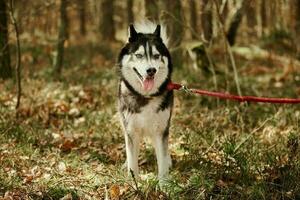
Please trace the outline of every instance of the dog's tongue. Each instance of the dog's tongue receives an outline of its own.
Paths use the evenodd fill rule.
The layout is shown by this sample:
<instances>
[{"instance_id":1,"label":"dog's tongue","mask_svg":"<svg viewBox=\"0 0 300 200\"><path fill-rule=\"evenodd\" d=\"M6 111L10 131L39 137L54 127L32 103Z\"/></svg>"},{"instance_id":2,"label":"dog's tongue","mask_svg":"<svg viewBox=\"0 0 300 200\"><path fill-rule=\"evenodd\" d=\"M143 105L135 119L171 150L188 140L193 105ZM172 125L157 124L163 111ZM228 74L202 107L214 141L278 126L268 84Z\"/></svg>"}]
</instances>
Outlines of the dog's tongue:
<instances>
[{"instance_id":1,"label":"dog's tongue","mask_svg":"<svg viewBox=\"0 0 300 200\"><path fill-rule=\"evenodd\" d=\"M143 82L143 89L146 91L150 91L153 87L154 83L154 79L152 78L146 78Z\"/></svg>"}]
</instances>

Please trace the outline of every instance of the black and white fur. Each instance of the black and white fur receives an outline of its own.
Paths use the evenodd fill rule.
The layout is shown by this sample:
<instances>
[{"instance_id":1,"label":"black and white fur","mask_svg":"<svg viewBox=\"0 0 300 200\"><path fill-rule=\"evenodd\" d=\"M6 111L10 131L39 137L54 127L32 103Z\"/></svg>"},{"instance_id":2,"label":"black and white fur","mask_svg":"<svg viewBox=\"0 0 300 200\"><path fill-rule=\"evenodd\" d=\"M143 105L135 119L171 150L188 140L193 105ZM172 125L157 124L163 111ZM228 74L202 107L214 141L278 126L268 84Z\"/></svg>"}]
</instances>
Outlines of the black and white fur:
<instances>
[{"instance_id":1,"label":"black and white fur","mask_svg":"<svg viewBox=\"0 0 300 200\"><path fill-rule=\"evenodd\" d=\"M128 174L132 170L135 176L138 176L139 172L138 166L139 144L143 136L148 136L151 140L155 150L158 166L158 177L160 181L167 178L171 164L171 158L168 149L168 141L170 121L173 104L173 92L167 90L167 83L171 80L172 68L172 64L170 54L167 48L167 41L165 29L158 25L149 22L145 24L130 25L128 41L119 54L118 62L120 75L118 108L125 137L126 147L127 164Z\"/></svg>"}]
</instances>

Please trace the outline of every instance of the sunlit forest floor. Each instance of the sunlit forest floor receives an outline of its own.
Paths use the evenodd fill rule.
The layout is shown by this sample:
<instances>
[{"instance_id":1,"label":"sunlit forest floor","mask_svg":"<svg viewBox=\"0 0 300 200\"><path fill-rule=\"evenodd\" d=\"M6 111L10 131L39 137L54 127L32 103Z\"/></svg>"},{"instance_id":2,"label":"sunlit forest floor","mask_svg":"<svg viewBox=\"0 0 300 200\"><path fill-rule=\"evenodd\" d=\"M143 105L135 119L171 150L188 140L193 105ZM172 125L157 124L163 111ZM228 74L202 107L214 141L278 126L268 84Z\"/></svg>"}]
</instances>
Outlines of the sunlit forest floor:
<instances>
[{"instance_id":1,"label":"sunlit forest floor","mask_svg":"<svg viewBox=\"0 0 300 200\"><path fill-rule=\"evenodd\" d=\"M147 141L141 145L140 165L141 171L141 178L134 181L128 178L123 166L125 159L124 139L120 127L116 108L117 86L118 79L115 68L115 58L120 47L119 43L110 46L89 44L80 46L69 46L66 51L65 65L60 81L56 80L51 73L50 58L41 47L23 46L23 94L19 119L15 120L14 108L16 100L14 81L0 82L0 196L4 199L74 199L290 199L300 199L300 164L299 137L300 105L244 104L191 95L181 92L175 92L175 104L170 133L170 149L173 162L169 181L165 189L160 191L156 177L157 167L153 149ZM297 97L300 93L300 71L287 69L274 61L271 56L265 59L246 59L240 55L235 55L243 95L252 95L276 97ZM212 74L206 74L200 69L196 70L187 64L174 70L173 81L187 84L192 87L211 90L215 89ZM217 67L217 90L236 93L236 88L231 67L226 69L226 52L221 48L213 48L211 55ZM285 46L273 38L270 42L262 42L258 45L265 50L269 49L287 59L294 56L286 53Z\"/></svg>"}]
</instances>

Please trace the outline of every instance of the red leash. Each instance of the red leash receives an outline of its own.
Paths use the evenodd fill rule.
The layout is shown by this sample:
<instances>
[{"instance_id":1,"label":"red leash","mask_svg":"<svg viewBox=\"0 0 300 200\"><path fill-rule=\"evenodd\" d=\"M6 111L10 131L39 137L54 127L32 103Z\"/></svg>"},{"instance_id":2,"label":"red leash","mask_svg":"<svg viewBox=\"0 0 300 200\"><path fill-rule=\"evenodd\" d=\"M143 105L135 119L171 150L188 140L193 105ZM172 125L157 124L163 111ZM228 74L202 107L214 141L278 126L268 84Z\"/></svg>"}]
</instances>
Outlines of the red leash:
<instances>
[{"instance_id":1,"label":"red leash","mask_svg":"<svg viewBox=\"0 0 300 200\"><path fill-rule=\"evenodd\" d=\"M241 102L259 102L270 103L289 104L295 104L300 103L300 99L282 98L270 98L264 97L246 96L242 96L234 95L218 92L213 92L197 89L189 89L186 87L180 84L170 82L169 84L168 82L167 89L170 90L183 90L189 93L193 93L201 95L210 96L216 97L222 99L226 99L233 100Z\"/></svg>"}]
</instances>

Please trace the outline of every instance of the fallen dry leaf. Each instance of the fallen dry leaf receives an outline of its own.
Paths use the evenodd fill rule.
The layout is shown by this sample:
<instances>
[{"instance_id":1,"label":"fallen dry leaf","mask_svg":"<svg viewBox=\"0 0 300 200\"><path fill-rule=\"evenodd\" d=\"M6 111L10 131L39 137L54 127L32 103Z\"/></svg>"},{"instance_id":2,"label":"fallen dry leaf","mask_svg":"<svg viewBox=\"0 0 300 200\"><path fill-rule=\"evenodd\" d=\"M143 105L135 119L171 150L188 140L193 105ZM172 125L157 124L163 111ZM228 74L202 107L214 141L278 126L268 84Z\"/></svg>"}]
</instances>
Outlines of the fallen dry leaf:
<instances>
[{"instance_id":1,"label":"fallen dry leaf","mask_svg":"<svg viewBox=\"0 0 300 200\"><path fill-rule=\"evenodd\" d=\"M65 140L64 140L60 147L63 151L68 151L75 147L75 144L73 140L71 139L67 139Z\"/></svg>"},{"instance_id":2,"label":"fallen dry leaf","mask_svg":"<svg viewBox=\"0 0 300 200\"><path fill-rule=\"evenodd\" d=\"M31 174L27 174L23 180L23 183L27 184L32 182L32 181L34 178L35 177Z\"/></svg>"},{"instance_id":3,"label":"fallen dry leaf","mask_svg":"<svg viewBox=\"0 0 300 200\"><path fill-rule=\"evenodd\" d=\"M115 184L111 186L109 190L110 196L113 200L119 199L120 197L120 187L117 185Z\"/></svg>"}]
</instances>

